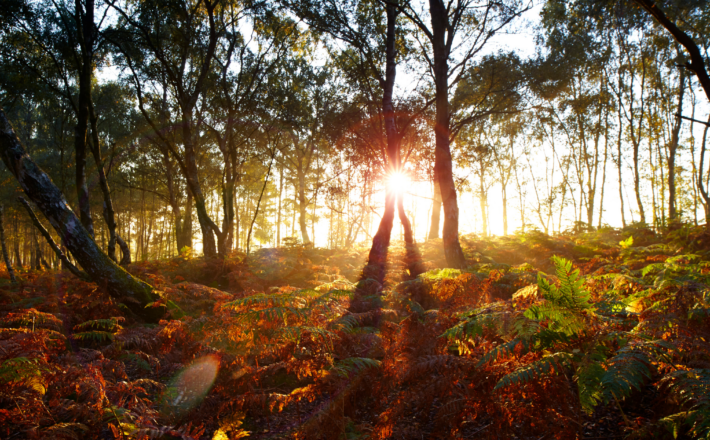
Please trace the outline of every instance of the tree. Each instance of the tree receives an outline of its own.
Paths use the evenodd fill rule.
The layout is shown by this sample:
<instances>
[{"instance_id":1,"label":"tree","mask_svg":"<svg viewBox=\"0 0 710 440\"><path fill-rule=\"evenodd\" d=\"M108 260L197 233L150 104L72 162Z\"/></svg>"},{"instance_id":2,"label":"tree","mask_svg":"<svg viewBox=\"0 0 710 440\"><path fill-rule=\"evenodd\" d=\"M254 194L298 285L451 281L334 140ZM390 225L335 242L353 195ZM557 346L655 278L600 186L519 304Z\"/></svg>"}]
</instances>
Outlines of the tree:
<instances>
[{"instance_id":1,"label":"tree","mask_svg":"<svg viewBox=\"0 0 710 440\"><path fill-rule=\"evenodd\" d=\"M458 239L459 221L459 211L453 175L451 145L459 129L469 122L465 117L456 123L450 107L449 98L451 88L461 80L470 61L481 51L494 35L531 6L519 0L502 1L480 0L453 0L446 3L442 0L429 0L428 13L431 25L426 24L424 16L409 1L398 8L410 19L424 35L429 45L423 46L422 54L434 83L436 116L434 121L435 147L434 176L439 185L444 210L443 241L447 263L452 267L465 267L465 259ZM455 44L456 40L464 42L463 44ZM454 58L458 50L459 56Z\"/></svg>"},{"instance_id":2,"label":"tree","mask_svg":"<svg viewBox=\"0 0 710 440\"><path fill-rule=\"evenodd\" d=\"M176 161L185 178L193 198L202 233L204 254L209 257L216 256L218 252L215 236L220 237L222 232L208 213L198 166L199 132L202 125L201 120L195 113L199 101L203 98L209 84L209 78L219 36L223 32L224 22L229 19L227 6L219 1L198 0L188 3L169 3L159 5L149 1L120 7L115 1L110 4L121 17L120 27L109 37L112 43L123 56L124 66L130 71L138 98L141 111L157 136ZM177 104L181 120L180 143L183 149L162 134L159 123L150 115L146 106L145 82L151 81L160 83L162 79L168 86ZM227 249L219 249L221 255Z\"/></svg>"},{"instance_id":3,"label":"tree","mask_svg":"<svg viewBox=\"0 0 710 440\"><path fill-rule=\"evenodd\" d=\"M145 306L159 299L159 296L150 285L132 276L103 253L67 203L63 195L44 171L39 168L26 152L16 135L3 110L0 107L0 155L5 165L15 177L28 198L39 208L58 234L62 237L67 248L93 281L115 298L128 298L125 304L137 314L153 320L161 316L165 310L161 307L145 308Z\"/></svg>"}]
</instances>

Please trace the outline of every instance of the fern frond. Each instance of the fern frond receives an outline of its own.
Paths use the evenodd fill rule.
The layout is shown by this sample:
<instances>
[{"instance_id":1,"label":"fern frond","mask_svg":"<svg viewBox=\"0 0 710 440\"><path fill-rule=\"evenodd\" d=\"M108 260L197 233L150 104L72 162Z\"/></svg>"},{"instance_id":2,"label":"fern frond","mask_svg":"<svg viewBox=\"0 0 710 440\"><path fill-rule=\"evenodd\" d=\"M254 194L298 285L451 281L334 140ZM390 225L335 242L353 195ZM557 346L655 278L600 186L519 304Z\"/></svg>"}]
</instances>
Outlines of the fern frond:
<instances>
[{"instance_id":1,"label":"fern frond","mask_svg":"<svg viewBox=\"0 0 710 440\"><path fill-rule=\"evenodd\" d=\"M115 332L123 328L118 324L126 319L122 317L112 317L107 319L100 319L87 321L77 325L73 328L77 331L84 331L94 329L106 332Z\"/></svg>"},{"instance_id":2,"label":"fern frond","mask_svg":"<svg viewBox=\"0 0 710 440\"><path fill-rule=\"evenodd\" d=\"M74 334L73 337L81 341L100 343L107 343L113 341L114 337L114 334L109 332L103 331L88 331Z\"/></svg>"},{"instance_id":3,"label":"fern frond","mask_svg":"<svg viewBox=\"0 0 710 440\"><path fill-rule=\"evenodd\" d=\"M575 376L576 376L579 399L582 409L590 415L593 411L595 406L606 399L602 389L602 384L603 378L606 372L603 366L597 362L591 361L584 363L578 367Z\"/></svg>"},{"instance_id":4,"label":"fern frond","mask_svg":"<svg viewBox=\"0 0 710 440\"><path fill-rule=\"evenodd\" d=\"M565 367L568 362L572 359L573 355L565 352L558 352L544 357L532 363L518 369L500 379L494 388L494 391L514 385L518 385L530 382L542 375L556 372Z\"/></svg>"},{"instance_id":5,"label":"fern frond","mask_svg":"<svg viewBox=\"0 0 710 440\"><path fill-rule=\"evenodd\" d=\"M340 361L333 367L332 371L343 377L348 377L353 373L372 368L379 368L381 364L379 360L361 357L350 357L352 358L347 358Z\"/></svg>"},{"instance_id":6,"label":"fern frond","mask_svg":"<svg viewBox=\"0 0 710 440\"><path fill-rule=\"evenodd\" d=\"M0 365L0 381L7 383L23 381L34 377L41 376L42 372L47 369L39 365L39 359L29 359L25 357L18 357L16 358L11 358L4 361Z\"/></svg>"},{"instance_id":7,"label":"fern frond","mask_svg":"<svg viewBox=\"0 0 710 440\"><path fill-rule=\"evenodd\" d=\"M529 350L529 344L527 340L523 338L514 338L512 340L497 346L492 350L487 353L478 361L477 366L479 368L504 356L509 356L513 354L516 347L521 344L525 353Z\"/></svg>"}]
</instances>

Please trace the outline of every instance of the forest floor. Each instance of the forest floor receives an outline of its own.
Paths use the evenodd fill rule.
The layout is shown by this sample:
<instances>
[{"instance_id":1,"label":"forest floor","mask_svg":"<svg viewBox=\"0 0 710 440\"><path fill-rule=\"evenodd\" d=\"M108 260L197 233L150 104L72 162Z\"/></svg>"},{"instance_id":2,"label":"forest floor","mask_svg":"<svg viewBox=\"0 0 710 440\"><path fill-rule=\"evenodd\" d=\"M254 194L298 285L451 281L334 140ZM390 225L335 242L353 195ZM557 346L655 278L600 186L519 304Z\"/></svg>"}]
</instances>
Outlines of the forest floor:
<instances>
[{"instance_id":1,"label":"forest floor","mask_svg":"<svg viewBox=\"0 0 710 440\"><path fill-rule=\"evenodd\" d=\"M260 249L247 259L242 253L223 260L182 257L133 264L127 269L160 290L169 313L159 324L146 324L133 316L125 305L103 293L99 287L62 272L23 271L17 284L11 284L6 272L0 272L0 438L133 439L158 438L209 439L383 439L478 438L517 439L710 438L710 236L703 229L686 226L661 236L645 228L610 229L551 237L536 231L491 239L465 235L461 240L469 265L466 270L447 270L439 239L408 249L397 241L390 246L385 280L372 279L373 267L364 266L368 249L332 250L302 248Z\"/></svg>"}]
</instances>

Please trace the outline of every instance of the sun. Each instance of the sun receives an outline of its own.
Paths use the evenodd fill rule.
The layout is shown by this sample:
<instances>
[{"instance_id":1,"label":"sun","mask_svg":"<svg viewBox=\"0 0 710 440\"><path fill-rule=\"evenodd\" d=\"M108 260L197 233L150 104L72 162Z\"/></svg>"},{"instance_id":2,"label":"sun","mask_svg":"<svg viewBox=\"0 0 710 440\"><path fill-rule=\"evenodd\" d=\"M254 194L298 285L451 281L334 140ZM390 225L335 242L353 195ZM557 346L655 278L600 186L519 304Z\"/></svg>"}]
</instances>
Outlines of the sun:
<instances>
[{"instance_id":1,"label":"sun","mask_svg":"<svg viewBox=\"0 0 710 440\"><path fill-rule=\"evenodd\" d=\"M406 173L402 172L389 173L387 179L387 187L391 190L398 194L406 192L411 184L409 177Z\"/></svg>"}]
</instances>

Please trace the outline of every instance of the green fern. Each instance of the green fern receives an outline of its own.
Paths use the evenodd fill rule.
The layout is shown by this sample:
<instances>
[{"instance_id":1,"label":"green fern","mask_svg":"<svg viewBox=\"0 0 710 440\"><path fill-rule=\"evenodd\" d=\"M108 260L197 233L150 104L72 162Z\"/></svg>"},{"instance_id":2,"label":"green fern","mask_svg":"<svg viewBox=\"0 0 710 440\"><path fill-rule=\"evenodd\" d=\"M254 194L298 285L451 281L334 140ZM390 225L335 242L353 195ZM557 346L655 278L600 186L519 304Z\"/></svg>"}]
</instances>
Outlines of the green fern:
<instances>
[{"instance_id":1,"label":"green fern","mask_svg":"<svg viewBox=\"0 0 710 440\"><path fill-rule=\"evenodd\" d=\"M494 391L513 385L520 385L536 379L542 375L560 371L563 368L571 361L573 355L569 353L559 352L544 357L532 363L518 369L513 372L508 374L499 380L494 388Z\"/></svg>"},{"instance_id":2,"label":"green fern","mask_svg":"<svg viewBox=\"0 0 710 440\"><path fill-rule=\"evenodd\" d=\"M77 331L97 330L105 332L110 332L114 333L123 328L118 324L125 319L122 317L113 317L106 319L100 319L87 321L77 325L73 328Z\"/></svg>"},{"instance_id":3,"label":"green fern","mask_svg":"<svg viewBox=\"0 0 710 440\"><path fill-rule=\"evenodd\" d=\"M705 439L710 439L710 369L692 369L671 372L662 379L661 383L667 384L671 393L676 396L687 409L683 411L664 418L660 422L664 425L677 437L681 426L687 426L694 438Z\"/></svg>"},{"instance_id":4,"label":"green fern","mask_svg":"<svg viewBox=\"0 0 710 440\"><path fill-rule=\"evenodd\" d=\"M114 334L109 332L103 331L88 331L74 334L73 337L78 340L85 342L97 343L100 344L112 342L114 338Z\"/></svg>"},{"instance_id":5,"label":"green fern","mask_svg":"<svg viewBox=\"0 0 710 440\"><path fill-rule=\"evenodd\" d=\"M553 256L552 258L560 284L559 288L549 283L542 275L538 273L538 287L545 302L531 306L525 313L526 317L532 320L549 322L549 329L562 332L570 336L585 330L588 317L593 315L595 310L589 300L589 294L583 287L584 280L579 277L579 270L573 270L572 263L564 258Z\"/></svg>"},{"instance_id":6,"label":"green fern","mask_svg":"<svg viewBox=\"0 0 710 440\"><path fill-rule=\"evenodd\" d=\"M0 382L8 383L24 381L31 378L41 376L43 372L48 370L39 364L39 360L35 359L29 359L25 357L19 357L15 358L11 358L4 361L0 365Z\"/></svg>"},{"instance_id":7,"label":"green fern","mask_svg":"<svg viewBox=\"0 0 710 440\"><path fill-rule=\"evenodd\" d=\"M343 377L348 377L352 374L372 368L380 368L381 362L375 359L359 357L350 357L352 358L347 358L340 361L333 367L332 371Z\"/></svg>"}]
</instances>

